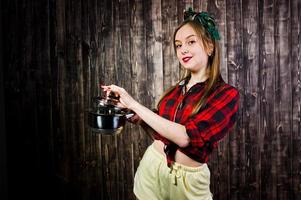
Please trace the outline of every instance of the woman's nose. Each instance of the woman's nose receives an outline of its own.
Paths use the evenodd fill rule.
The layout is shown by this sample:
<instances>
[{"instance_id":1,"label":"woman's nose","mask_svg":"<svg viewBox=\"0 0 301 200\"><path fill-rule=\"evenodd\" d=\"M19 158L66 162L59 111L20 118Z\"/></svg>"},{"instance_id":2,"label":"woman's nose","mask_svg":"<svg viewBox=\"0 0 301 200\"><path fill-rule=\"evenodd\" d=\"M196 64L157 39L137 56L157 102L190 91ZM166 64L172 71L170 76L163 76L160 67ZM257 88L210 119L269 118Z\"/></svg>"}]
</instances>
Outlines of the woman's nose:
<instances>
[{"instance_id":1,"label":"woman's nose","mask_svg":"<svg viewBox=\"0 0 301 200\"><path fill-rule=\"evenodd\" d=\"M183 48L182 53L184 55L188 53L190 51L186 48Z\"/></svg>"}]
</instances>

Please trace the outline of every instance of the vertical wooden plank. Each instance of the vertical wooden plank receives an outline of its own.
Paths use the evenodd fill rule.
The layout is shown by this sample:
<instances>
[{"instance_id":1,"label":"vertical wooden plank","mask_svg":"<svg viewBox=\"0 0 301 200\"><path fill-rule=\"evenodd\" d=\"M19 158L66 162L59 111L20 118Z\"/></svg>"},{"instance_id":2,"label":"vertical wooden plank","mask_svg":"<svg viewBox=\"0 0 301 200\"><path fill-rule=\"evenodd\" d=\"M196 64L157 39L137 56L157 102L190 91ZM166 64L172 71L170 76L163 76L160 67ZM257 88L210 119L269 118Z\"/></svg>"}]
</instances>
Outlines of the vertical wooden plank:
<instances>
[{"instance_id":1,"label":"vertical wooden plank","mask_svg":"<svg viewBox=\"0 0 301 200\"><path fill-rule=\"evenodd\" d=\"M56 29L55 29L57 25L56 16L56 5L54 1L50 0L49 3L49 34L50 62L51 73L50 77L51 89L51 96L50 96L52 104L51 109L51 124L52 130L49 137L49 152L50 154L48 159L52 162L48 165L51 166L51 173L52 181L54 182L56 171L57 173L55 164L57 160L56 155L53 153L56 152L55 139L56 132L57 132L59 113L57 109L57 105L56 94L58 93L57 86L57 75L58 67L57 69L58 64L57 59L58 58L57 53L57 40ZM58 186L55 187L58 188Z\"/></svg>"},{"instance_id":2,"label":"vertical wooden plank","mask_svg":"<svg viewBox=\"0 0 301 200\"><path fill-rule=\"evenodd\" d=\"M258 115L259 110L258 87L259 59L259 55L258 51L259 45L258 39L259 35L258 23L258 6L257 1L246 1L242 4L243 22L243 42L244 52L243 56L244 76L246 83L244 89L245 99L243 104L241 104L241 108L245 111L242 113L243 117L243 124L242 128L245 133L245 161L244 159L245 181L242 187L243 198L248 199L260 199L259 186L259 179L260 172L258 168L259 165L258 158L260 158L260 147L257 141L259 140L258 129L259 120Z\"/></svg>"},{"instance_id":3,"label":"vertical wooden plank","mask_svg":"<svg viewBox=\"0 0 301 200\"><path fill-rule=\"evenodd\" d=\"M151 97L150 100L150 104L148 105L150 108L154 108L161 95L163 92L163 74L162 39L162 23L161 4L161 0L154 0L151 4L151 8L149 14L149 21L147 20L150 26L147 26L146 33L147 41L146 46L147 44L147 66L148 74L152 74L152 76L148 76L148 82L152 82L149 89L150 94L147 95Z\"/></svg>"},{"instance_id":4,"label":"vertical wooden plank","mask_svg":"<svg viewBox=\"0 0 301 200\"><path fill-rule=\"evenodd\" d=\"M26 2L20 7L23 13L19 17L20 22L19 26L24 27L19 31L23 31L24 35L19 33L18 37L20 37L23 45L20 47L23 51L21 55L16 55L22 59L22 63L19 67L17 74L20 75L16 78L13 78L20 84L18 89L20 93L19 99L21 99L18 113L24 113L19 115L20 124L16 126L23 127L18 130L19 134L15 135L21 143L19 147L21 151L17 154L20 160L17 162L24 163L19 169L25 175L21 175L19 184L24 186L24 196L31 196L35 198L37 194L33 191L32 187L36 187L38 191L42 190L44 184L41 180L40 184L36 184L37 181L40 181L40 177L43 176L42 170L43 170L42 156L46 156L43 152L44 147L47 146L47 138L44 137L48 135L50 128L48 123L49 121L49 117L48 106L41 105L43 101L49 105L49 99L45 96L49 91L47 87L49 80L47 70L49 70L49 58L47 54L47 48L43 45L49 41L47 30L47 23L48 25L47 14L48 10L43 7L37 2ZM24 136L19 135L23 132L21 129L28 130L28 135ZM44 135L39 135L41 127L45 128ZM31 176L32 173L39 174L35 176ZM47 2L42 3L47 6ZM26 24L24 26L20 24ZM44 142L46 144L40 144ZM22 180L28 180L23 182ZM48 81L45 85L44 83Z\"/></svg>"},{"instance_id":5,"label":"vertical wooden plank","mask_svg":"<svg viewBox=\"0 0 301 200\"><path fill-rule=\"evenodd\" d=\"M33 182L33 178L26 182L29 173L35 165L34 152L34 146L32 143L35 133L32 128L34 123L34 108L33 104L28 104L28 102L34 102L34 95L29 95L34 89L33 84L33 80L28 80L28 71L30 71L34 74L33 70L31 70L32 52L30 51L26 52L26 46L29 45L28 48L32 49L33 43L32 34L33 30L31 25L32 11L32 2L22 2L10 1L7 8L8 12L7 19L7 26L6 31L0 30L4 33L8 33L9 34L4 44L7 48L5 55L9 63L4 68L4 77L6 88L6 98L10 99L5 106L6 111L6 115L8 150L8 164L9 172L8 185L15 187L19 187L24 196L29 196L28 190ZM9 194L10 198L17 197L18 194L12 193L14 194ZM25 135L22 130L33 130ZM26 118L22 118L24 112L28 112ZM29 167L27 163L31 163L34 165ZM14 113L19 113L19 115L15 115ZM20 180L18 181L14 183L14 180ZM15 173L10 173L11 171Z\"/></svg>"},{"instance_id":6,"label":"vertical wooden plank","mask_svg":"<svg viewBox=\"0 0 301 200\"><path fill-rule=\"evenodd\" d=\"M265 0L261 1L258 1L259 13L259 28L260 32L259 39L259 78L258 84L260 104L259 121L260 149L261 147L260 166L261 171L260 180L260 189L261 199L276 199L276 190L275 183L276 171L275 145L275 129L273 123L275 119L274 112L274 91L275 79L274 75L275 71L274 68L275 64L274 55L275 44L274 37L274 20L275 6L273 0Z\"/></svg>"},{"instance_id":7,"label":"vertical wooden plank","mask_svg":"<svg viewBox=\"0 0 301 200\"><path fill-rule=\"evenodd\" d=\"M292 101L292 133L291 158L292 166L291 170L292 182L291 181L292 188L289 199L296 199L300 196L301 186L300 168L301 164L300 158L301 152L301 90L301 31L301 1L290 1L291 17L290 15L291 23L291 44L290 48L291 52L291 67Z\"/></svg>"},{"instance_id":8,"label":"vertical wooden plank","mask_svg":"<svg viewBox=\"0 0 301 200\"><path fill-rule=\"evenodd\" d=\"M34 113L35 117L34 121L35 125L35 136L34 141L35 151L35 158L37 167L35 169L36 174L38 174L36 179L34 179L37 183L33 184L39 192L33 190L29 190L35 197L44 192L48 192L47 186L50 184L48 179L49 175L52 170L51 168L50 145L50 138L53 130L52 127L52 95L51 74L50 51L50 5L48 0L43 1L35 2L32 7L33 13L32 20L35 25L34 32L32 36L34 40L33 42L34 46L30 51L34 58L31 64L35 69L35 79L33 76L34 84L34 91L31 91L32 95L34 98L35 109ZM39 133L43 130L43 134Z\"/></svg>"},{"instance_id":9,"label":"vertical wooden plank","mask_svg":"<svg viewBox=\"0 0 301 200\"><path fill-rule=\"evenodd\" d=\"M99 27L97 22L99 21L97 6L97 0L90 0L87 2L82 1L81 27L82 39L82 82L83 86L84 117L84 124L83 124L85 131L83 137L83 156L81 160L80 166L82 173L82 180L85 184L83 186L82 195L84 199L102 199L101 185L103 176L102 175L102 162L101 157L99 153L100 145L99 147L98 135L93 132L89 127L87 121L87 111L91 106L92 101L92 97L96 96L99 91L99 83L97 77L97 70L96 66L98 55L98 47L97 43L98 33L98 29Z\"/></svg>"},{"instance_id":10,"label":"vertical wooden plank","mask_svg":"<svg viewBox=\"0 0 301 200\"><path fill-rule=\"evenodd\" d=\"M242 5L242 1L234 1L230 0L226 1L227 7L227 17L226 21L227 25L227 42L228 44L227 49L228 83L232 85L238 89L240 93L240 105L244 104L244 93L243 88L245 83L244 77L243 54L243 36L242 11L241 9ZM229 138L229 154L230 158L228 167L229 171L229 180L228 184L230 185L227 196L225 196L221 199L239 199L243 198L241 188L245 182L245 172L244 168L245 156L245 148L244 144L245 140L245 134L242 129L243 125L243 118L244 108L241 106L238 115L238 120L235 129L230 133Z\"/></svg>"},{"instance_id":11,"label":"vertical wooden plank","mask_svg":"<svg viewBox=\"0 0 301 200\"><path fill-rule=\"evenodd\" d=\"M83 180L83 175L81 166L84 150L84 132L83 103L84 102L83 95L82 63L81 20L81 2L79 1L68 0L65 5L66 11L66 46L65 81L67 83L63 89L66 94L65 96L66 104L65 110L66 116L66 141L69 147L67 151L70 159L68 168L70 168L70 186L76 190L72 193L68 192L68 196L75 198L83 198L83 188L80 184Z\"/></svg>"},{"instance_id":12,"label":"vertical wooden plank","mask_svg":"<svg viewBox=\"0 0 301 200\"><path fill-rule=\"evenodd\" d=\"M80 168L82 175L81 182L87 183L82 186L81 194L83 199L90 199L95 198L96 194L94 190L93 185L95 185L96 172L95 168L92 172L91 168L93 169L92 163L93 145L96 141L91 140L94 135L87 133L87 127L85 122L86 118L86 113L84 111L88 109L90 94L90 78L89 61L90 41L89 18L89 10L90 0L86 3L82 3L81 8L81 16L80 20L81 28L81 51L82 69L80 81L79 80L81 91L79 91L82 96L82 103L85 107L85 109L83 105L83 110L78 112L82 112L83 117L82 126L85 134L79 137L80 143L82 143L82 155L80 163Z\"/></svg>"},{"instance_id":13,"label":"vertical wooden plank","mask_svg":"<svg viewBox=\"0 0 301 200\"><path fill-rule=\"evenodd\" d=\"M53 125L54 131L52 136L53 144L52 150L53 160L53 164L54 176L60 177L64 176L64 152L64 148L67 145L63 145L64 139L65 126L64 119L65 114L63 109L64 105L64 94L62 89L64 82L62 76L64 75L65 53L65 1L54 2L54 8L53 33L53 38L51 46L55 46L51 57L52 61L51 71L52 70L53 91L52 95L54 107L53 105Z\"/></svg>"},{"instance_id":14,"label":"vertical wooden plank","mask_svg":"<svg viewBox=\"0 0 301 200\"><path fill-rule=\"evenodd\" d=\"M101 20L100 26L101 34L99 37L99 47L100 45L99 54L98 64L96 67L99 65L98 73L98 77L95 78L95 80L105 84L118 84L116 76L118 76L116 69L117 66L116 61L116 42L117 38L116 27L116 1L102 1L98 6L100 10ZM116 177L117 164L116 149L117 151L116 142L116 136L108 136L98 135L99 139L99 143L102 163L101 161L102 178L101 183L103 192L102 197L105 199L117 199L118 193L115 188L115 186L117 183L117 175ZM98 94L102 92L99 91Z\"/></svg>"},{"instance_id":15,"label":"vertical wooden plank","mask_svg":"<svg viewBox=\"0 0 301 200\"><path fill-rule=\"evenodd\" d=\"M91 51L92 56L90 60L91 62L91 71L92 75L91 79L92 85L92 96L99 96L101 91L94 86L101 83L104 84L111 84L108 82L108 77L106 74L106 66L105 62L106 54L106 43L105 41L109 39L108 37L110 33L111 29L110 21L110 17L112 13L112 9L107 8L108 1L97 1L97 15L94 24L91 20L90 27L97 26L95 34L92 40L96 40L96 48ZM100 185L99 189L101 194L101 199L105 199L108 197L107 186L108 185L107 180L108 180L106 170L107 167L105 157L105 153L103 146L104 142L103 141L104 139L99 135L97 135L97 141L99 156L99 179Z\"/></svg>"},{"instance_id":16,"label":"vertical wooden plank","mask_svg":"<svg viewBox=\"0 0 301 200\"><path fill-rule=\"evenodd\" d=\"M246 67L245 79L247 80L246 89L246 94L245 103L242 105L245 109L244 119L246 135L246 158L245 162L246 168L246 185L244 191L247 191L244 198L255 199L259 198L259 178L260 172L258 168L259 165L258 158L260 158L260 147L257 142L259 140L258 129L259 120L258 115L259 110L258 87L259 57L258 50L259 46L258 39L259 35L258 34L258 5L256 1L251 1L246 4L243 4L243 8L244 18L244 23L246 26L244 34L245 51L244 64Z\"/></svg>"},{"instance_id":17,"label":"vertical wooden plank","mask_svg":"<svg viewBox=\"0 0 301 200\"><path fill-rule=\"evenodd\" d=\"M116 12L118 16L118 21L116 22L117 34L117 47L117 58L118 76L121 78L117 78L118 84L123 87L132 95L132 74L131 61L132 55L138 52L131 52L131 37L130 33L131 23L131 19L132 18L128 17L129 12L128 11L133 9L132 6L128 0L123 0L116 3ZM116 185L118 185L118 199L134 199L133 188L134 173L134 169L133 160L136 159L132 153L132 149L133 141L132 137L135 133L135 128L128 123L126 123L123 131L117 138L117 151L116 153L118 157L117 174L117 180Z\"/></svg>"},{"instance_id":18,"label":"vertical wooden plank","mask_svg":"<svg viewBox=\"0 0 301 200\"><path fill-rule=\"evenodd\" d=\"M207 0L194 0L193 2L193 6L194 10L201 11L207 11L210 9L207 9L208 5L208 2L213 3L211 0L211 2ZM216 3L218 4L217 0Z\"/></svg>"},{"instance_id":19,"label":"vertical wooden plank","mask_svg":"<svg viewBox=\"0 0 301 200\"><path fill-rule=\"evenodd\" d=\"M4 52L4 48L3 42L4 44L3 36L5 35L1 30L0 35L0 45L1 43L0 50L0 111L1 109L0 118L0 156L2 160L0 164L0 189L1 199L6 200L8 200L8 187L7 185L8 181L7 170L8 172L7 163L7 143L5 125L5 106L4 98L5 100L4 94L5 96L4 87L4 79L3 74L4 70L3 69L4 63L6 64L6 62L4 62L3 52ZM3 22L3 18L2 14L5 13L6 17L8 13L4 12L3 8L7 6L7 2L0 1L0 6L1 13L0 18L0 27L2 31L5 28L7 31L6 23L5 26Z\"/></svg>"},{"instance_id":20,"label":"vertical wooden plank","mask_svg":"<svg viewBox=\"0 0 301 200\"><path fill-rule=\"evenodd\" d=\"M275 117L274 126L276 129L276 155L276 180L277 190L276 197L279 199L290 199L290 192L292 187L291 183L292 177L290 176L292 168L291 164L292 154L291 146L292 147L291 139L292 135L291 125L292 107L292 98L291 93L292 89L291 80L291 74L290 72L292 67L290 61L290 46L291 29L289 21L290 19L290 14L289 1L280 0L275 2L276 11L275 14L275 85L275 105L274 109Z\"/></svg>"},{"instance_id":21,"label":"vertical wooden plank","mask_svg":"<svg viewBox=\"0 0 301 200\"><path fill-rule=\"evenodd\" d=\"M101 9L101 13L103 18L103 25L102 23L103 32L101 40L102 40L103 44L101 51L101 56L103 60L101 64L101 73L100 74L101 78L105 84L118 84L117 57L117 43L118 41L116 29L116 25L118 20L117 15L117 11L115 7L117 1L106 1ZM104 179L102 184L104 189L104 199L118 199L118 192L116 192L116 185L118 178L116 173L117 169L118 159L118 155L116 155L117 147L117 136L110 136L100 135L101 139L101 145L102 157L103 161L102 165Z\"/></svg>"},{"instance_id":22,"label":"vertical wooden plank","mask_svg":"<svg viewBox=\"0 0 301 200\"><path fill-rule=\"evenodd\" d=\"M67 183L72 183L75 185L78 181L78 176L75 177L74 174L79 173L78 169L80 161L80 157L76 155L78 150L77 145L78 140L77 135L78 134L77 127L75 121L75 115L76 113L75 106L77 103L76 98L76 87L77 67L76 56L78 37L77 39L78 34L75 30L75 15L76 3L71 0L65 0L66 30L66 44L66 61L64 66L65 70L65 76L63 81L65 82L64 87L62 88L64 95L65 107L62 109L65 109L65 125L66 129L65 134L65 142L67 147L65 154L68 163L65 167L65 170L68 170L67 179ZM74 196L80 196L80 191L76 191L79 193ZM71 194L67 193L68 197Z\"/></svg>"},{"instance_id":23,"label":"vertical wooden plank","mask_svg":"<svg viewBox=\"0 0 301 200\"><path fill-rule=\"evenodd\" d=\"M69 83L67 83L65 74L66 70L65 69L67 52L66 51L66 18L65 11L66 7L65 1L61 1L57 2L51 1L52 12L51 33L51 65L52 81L53 85L52 90L52 101L54 106L52 108L53 117L52 122L53 126L52 143L51 145L53 162L53 179L55 186L56 194L56 198L64 197L68 196L68 192L67 185L71 178L70 168L71 164L68 150L69 148L66 131L67 131L66 112L66 100L65 86Z\"/></svg>"},{"instance_id":24,"label":"vertical wooden plank","mask_svg":"<svg viewBox=\"0 0 301 200\"><path fill-rule=\"evenodd\" d=\"M104 61L104 53L103 33L107 31L103 28L104 14L100 8L103 8L104 1L100 2L96 0L92 0L89 5L89 27L91 35L90 38L90 57L89 61L91 77L91 86L90 90L91 90L90 102L92 97L98 96L100 92L99 85L103 80L104 74L102 73L103 65L101 65ZM90 132L93 136L92 140L95 140L94 146L96 156L97 166L96 164L97 170L97 177L95 189L97 193L97 198L104 199L104 190L106 183L105 178L103 175L104 169L103 162L104 162L102 154L103 152L101 147L102 141L100 136L94 135Z\"/></svg>"},{"instance_id":25,"label":"vertical wooden plank","mask_svg":"<svg viewBox=\"0 0 301 200\"><path fill-rule=\"evenodd\" d=\"M146 43L146 31L145 18L144 14L148 11L149 8L143 6L145 1L138 0L133 2L132 6L131 15L131 26L130 35L132 39L131 42L131 52L132 74L132 78L133 82L132 87L132 93L134 98L144 105L148 104L147 103L145 98L147 95L147 83L144 81L147 80L147 75L146 48L147 50ZM135 170L138 166L139 162L144 152L145 147L144 142L145 134L141 128L136 131L132 131L132 138L134 142L133 145L133 157L135 158L133 161Z\"/></svg>"},{"instance_id":26,"label":"vertical wooden plank","mask_svg":"<svg viewBox=\"0 0 301 200\"><path fill-rule=\"evenodd\" d=\"M56 134L54 134L54 144L56 147L55 151L53 152L56 156L56 163L54 164L56 169L56 176L61 178L65 181L69 181L70 177L70 166L71 166L69 154L69 147L68 136L69 132L67 131L68 123L67 113L68 113L67 107L66 96L65 89L68 84L66 77L67 51L67 41L66 34L67 34L66 25L67 21L66 16L66 2L67 1L63 0L56 3L56 36L57 60L57 64L56 69L53 65L52 71L57 71L56 77L53 78L56 83L57 92L55 100L56 110L59 112L57 121Z\"/></svg>"},{"instance_id":27,"label":"vertical wooden plank","mask_svg":"<svg viewBox=\"0 0 301 200\"><path fill-rule=\"evenodd\" d=\"M177 16L177 6L174 2L170 1L162 1L162 40L163 68L163 82L164 90L173 85L179 80L180 69L180 65L175 53L174 46L173 36L175 29L178 25Z\"/></svg>"}]
</instances>

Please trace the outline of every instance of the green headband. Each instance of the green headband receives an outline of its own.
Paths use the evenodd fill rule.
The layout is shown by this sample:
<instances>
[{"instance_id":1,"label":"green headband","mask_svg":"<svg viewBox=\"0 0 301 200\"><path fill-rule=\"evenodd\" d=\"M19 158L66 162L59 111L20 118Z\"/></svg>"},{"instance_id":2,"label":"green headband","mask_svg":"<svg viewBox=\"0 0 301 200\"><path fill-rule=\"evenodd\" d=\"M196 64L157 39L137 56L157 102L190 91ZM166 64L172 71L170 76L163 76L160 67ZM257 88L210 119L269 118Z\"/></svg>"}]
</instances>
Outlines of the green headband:
<instances>
[{"instance_id":1,"label":"green headband","mask_svg":"<svg viewBox=\"0 0 301 200\"><path fill-rule=\"evenodd\" d=\"M216 40L220 40L220 36L217 28L213 17L208 14L210 13L204 12L195 12L191 7L186 11L184 11L184 20L190 20L199 22L207 31L210 35L212 39Z\"/></svg>"}]
</instances>

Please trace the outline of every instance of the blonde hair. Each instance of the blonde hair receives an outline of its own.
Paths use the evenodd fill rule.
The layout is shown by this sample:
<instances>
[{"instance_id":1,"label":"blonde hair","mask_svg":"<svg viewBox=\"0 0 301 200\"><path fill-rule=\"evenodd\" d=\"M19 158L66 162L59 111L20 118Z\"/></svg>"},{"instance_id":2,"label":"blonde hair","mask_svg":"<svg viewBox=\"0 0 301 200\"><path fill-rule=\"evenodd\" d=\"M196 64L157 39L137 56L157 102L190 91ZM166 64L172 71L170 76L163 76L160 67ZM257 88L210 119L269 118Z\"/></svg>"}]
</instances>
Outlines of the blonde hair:
<instances>
[{"instance_id":1,"label":"blonde hair","mask_svg":"<svg viewBox=\"0 0 301 200\"><path fill-rule=\"evenodd\" d=\"M217 84L218 80L220 76L220 51L219 42L215 40L212 39L210 35L201 24L197 22L190 19L186 20L177 27L174 33L173 42L175 41L175 38L177 31L185 25L187 25L191 26L196 33L199 38L202 42L204 47L204 50L207 52L211 47L213 51L211 55L209 56L207 69L207 73L209 77L205 89L205 91L202 97L194 106L192 113L189 115L191 116L195 114L206 105L207 100L210 95L214 90ZM184 72L179 82L175 85L166 90L162 96L161 97L157 105L158 109L161 102L164 98L165 97L172 92L172 91L179 83L185 79L189 79L191 77L191 73L189 70L185 69L184 68ZM174 48L176 52L176 50L175 43L174 44Z\"/></svg>"}]
</instances>

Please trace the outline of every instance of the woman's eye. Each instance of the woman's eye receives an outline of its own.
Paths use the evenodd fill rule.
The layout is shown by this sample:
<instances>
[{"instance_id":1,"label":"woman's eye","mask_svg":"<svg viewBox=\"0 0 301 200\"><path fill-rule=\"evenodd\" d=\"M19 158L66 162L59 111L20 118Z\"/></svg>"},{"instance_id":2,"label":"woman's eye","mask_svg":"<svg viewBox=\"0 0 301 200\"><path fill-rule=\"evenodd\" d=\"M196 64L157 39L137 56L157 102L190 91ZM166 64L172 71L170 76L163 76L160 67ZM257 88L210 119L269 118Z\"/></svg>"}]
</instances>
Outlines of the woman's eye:
<instances>
[{"instance_id":1,"label":"woman's eye","mask_svg":"<svg viewBox=\"0 0 301 200\"><path fill-rule=\"evenodd\" d=\"M176 47L176 49L178 49L182 46L179 44L175 45Z\"/></svg>"},{"instance_id":2,"label":"woman's eye","mask_svg":"<svg viewBox=\"0 0 301 200\"><path fill-rule=\"evenodd\" d=\"M187 43L190 45L191 45L195 43L195 42L196 41L192 40Z\"/></svg>"}]
</instances>

